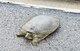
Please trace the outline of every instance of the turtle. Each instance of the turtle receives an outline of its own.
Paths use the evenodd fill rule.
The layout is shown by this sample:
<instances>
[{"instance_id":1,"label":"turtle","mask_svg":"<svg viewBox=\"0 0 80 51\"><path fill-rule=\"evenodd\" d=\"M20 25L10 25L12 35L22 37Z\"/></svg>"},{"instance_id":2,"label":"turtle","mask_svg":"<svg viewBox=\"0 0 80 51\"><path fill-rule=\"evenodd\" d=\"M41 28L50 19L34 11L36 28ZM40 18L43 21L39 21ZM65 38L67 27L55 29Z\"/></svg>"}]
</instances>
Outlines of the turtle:
<instances>
[{"instance_id":1,"label":"turtle","mask_svg":"<svg viewBox=\"0 0 80 51\"><path fill-rule=\"evenodd\" d=\"M17 34L18 37L23 36L28 39L31 40L32 45L37 45L38 43L49 35L56 30L59 26L59 17L48 15L38 15L34 17L27 22L25 22L27 23L23 25L20 30Z\"/></svg>"}]
</instances>

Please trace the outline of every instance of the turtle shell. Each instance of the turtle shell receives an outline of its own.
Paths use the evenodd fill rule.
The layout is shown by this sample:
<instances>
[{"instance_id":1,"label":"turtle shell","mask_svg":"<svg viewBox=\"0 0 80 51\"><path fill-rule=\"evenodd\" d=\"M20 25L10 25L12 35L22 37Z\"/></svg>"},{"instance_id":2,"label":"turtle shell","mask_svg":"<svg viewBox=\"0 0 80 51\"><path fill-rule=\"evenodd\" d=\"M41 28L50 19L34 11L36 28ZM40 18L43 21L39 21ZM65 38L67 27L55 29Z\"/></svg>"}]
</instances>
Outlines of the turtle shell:
<instances>
[{"instance_id":1,"label":"turtle shell","mask_svg":"<svg viewBox=\"0 0 80 51\"><path fill-rule=\"evenodd\" d=\"M24 26L20 29L24 31L21 32L23 32L26 38L34 40L33 41L33 43L38 42L43 39L47 37L47 36L58 28L59 24L59 18L54 16L46 15L39 15L37 16L36 16L31 19L24 25L22 25Z\"/></svg>"}]
</instances>

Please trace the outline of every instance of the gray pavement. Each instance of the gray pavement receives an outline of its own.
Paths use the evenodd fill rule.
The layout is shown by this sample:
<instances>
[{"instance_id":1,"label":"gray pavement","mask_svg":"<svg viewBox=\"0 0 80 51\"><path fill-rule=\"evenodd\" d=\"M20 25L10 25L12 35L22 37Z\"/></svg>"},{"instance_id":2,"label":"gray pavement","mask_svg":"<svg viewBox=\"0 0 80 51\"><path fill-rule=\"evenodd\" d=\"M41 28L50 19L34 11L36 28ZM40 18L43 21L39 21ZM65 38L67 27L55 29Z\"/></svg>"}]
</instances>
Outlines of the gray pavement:
<instances>
[{"instance_id":1,"label":"gray pavement","mask_svg":"<svg viewBox=\"0 0 80 51\"><path fill-rule=\"evenodd\" d=\"M7 3L8 4L4 3L0 3L0 51L80 51L80 14L72 13L66 13L62 11L51 9L46 9L40 8L42 9L31 8L33 7L29 8L18 5L11 4ZM16 34L18 32L22 25L26 23L26 21L28 21L31 17L32 16L36 14L41 14L52 15L60 17L60 27L52 34L44 40L40 42L38 46L36 47L37 46L32 46L29 40L22 38L17 37Z\"/></svg>"}]
</instances>

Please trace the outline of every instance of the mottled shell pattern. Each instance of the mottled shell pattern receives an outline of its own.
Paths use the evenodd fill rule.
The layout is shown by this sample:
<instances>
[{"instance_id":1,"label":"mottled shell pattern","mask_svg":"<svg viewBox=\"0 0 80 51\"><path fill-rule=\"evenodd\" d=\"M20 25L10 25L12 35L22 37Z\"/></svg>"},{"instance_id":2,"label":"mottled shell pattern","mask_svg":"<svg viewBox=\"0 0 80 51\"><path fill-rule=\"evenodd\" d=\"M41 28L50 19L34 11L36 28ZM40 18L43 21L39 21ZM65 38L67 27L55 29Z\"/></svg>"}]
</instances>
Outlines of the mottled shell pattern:
<instances>
[{"instance_id":1,"label":"mottled shell pattern","mask_svg":"<svg viewBox=\"0 0 80 51\"><path fill-rule=\"evenodd\" d=\"M31 39L32 41L33 46L34 45L38 45L36 44L45 38L51 33L57 29L59 25L59 18L54 16L46 15L39 15L37 16L36 16L31 19L24 25L22 27L18 33L17 36L23 36L28 39Z\"/></svg>"}]
</instances>

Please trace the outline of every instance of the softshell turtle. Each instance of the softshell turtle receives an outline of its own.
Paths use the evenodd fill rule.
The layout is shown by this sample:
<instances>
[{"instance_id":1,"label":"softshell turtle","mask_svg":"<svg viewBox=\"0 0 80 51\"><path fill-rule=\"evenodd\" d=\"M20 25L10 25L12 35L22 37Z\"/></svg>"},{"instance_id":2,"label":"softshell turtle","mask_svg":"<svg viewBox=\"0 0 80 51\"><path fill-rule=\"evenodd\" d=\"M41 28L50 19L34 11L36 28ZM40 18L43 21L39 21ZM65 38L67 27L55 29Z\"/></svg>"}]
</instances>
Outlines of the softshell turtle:
<instances>
[{"instance_id":1,"label":"softshell turtle","mask_svg":"<svg viewBox=\"0 0 80 51\"><path fill-rule=\"evenodd\" d=\"M31 19L24 25L22 27L18 33L17 36L23 36L28 39L31 39L32 41L33 46L34 45L38 45L36 44L45 38L51 33L57 29L59 25L59 18L54 16L46 15L39 15L37 16L36 16Z\"/></svg>"}]
</instances>

